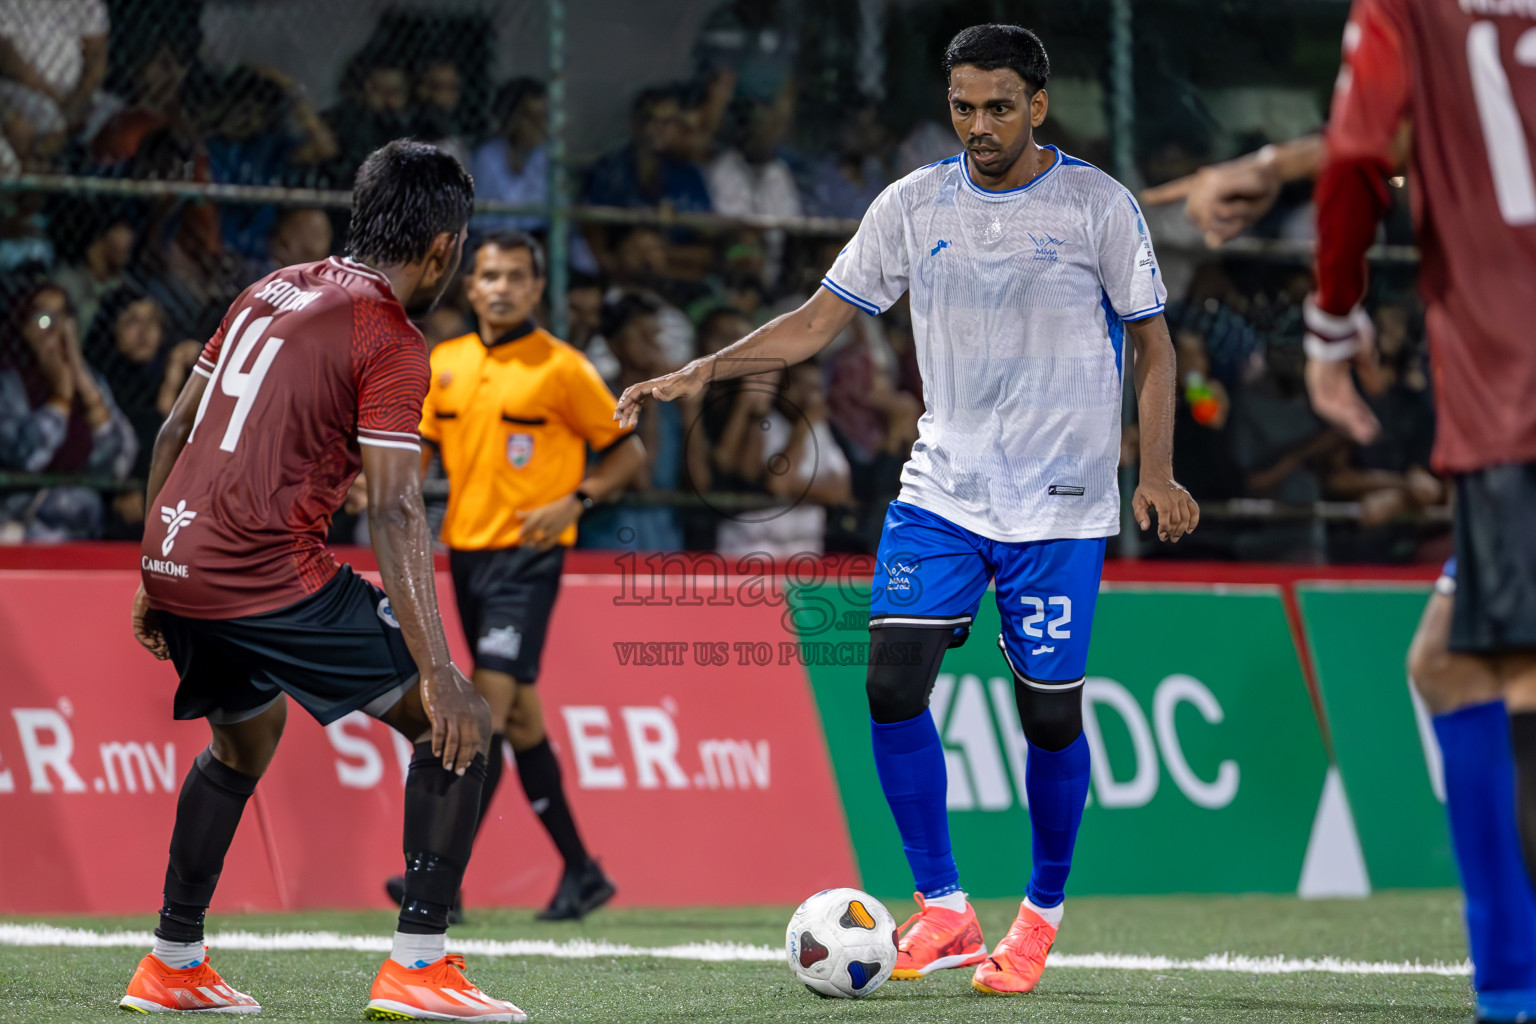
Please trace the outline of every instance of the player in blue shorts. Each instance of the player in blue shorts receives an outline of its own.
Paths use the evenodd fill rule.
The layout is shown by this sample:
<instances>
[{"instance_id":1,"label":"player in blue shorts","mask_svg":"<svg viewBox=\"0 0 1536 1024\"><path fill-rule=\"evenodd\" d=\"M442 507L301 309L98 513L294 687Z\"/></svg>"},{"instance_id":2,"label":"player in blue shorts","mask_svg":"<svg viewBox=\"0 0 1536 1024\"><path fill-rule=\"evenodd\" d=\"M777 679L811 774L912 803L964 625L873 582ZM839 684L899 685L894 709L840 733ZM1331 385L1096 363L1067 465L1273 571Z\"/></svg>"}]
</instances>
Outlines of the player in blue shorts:
<instances>
[{"instance_id":1,"label":"player in blue shorts","mask_svg":"<svg viewBox=\"0 0 1536 1024\"><path fill-rule=\"evenodd\" d=\"M1102 171L1032 138L1047 113L1048 58L1038 37L1015 25L980 25L959 33L947 47L948 105L965 152L913 172L881 193L811 299L717 354L623 392L616 415L630 426L647 398L665 401L694 395L709 382L801 362L827 346L860 313L881 314L908 293L926 410L881 538L871 611L867 686L875 762L918 889L919 912L903 927L894 978L913 979L943 968L976 967L972 985L985 993L1021 993L1036 986L1062 918L1063 893L1089 783L1089 751L1082 729L1082 683L1106 540L1118 532L1122 381L1128 360L1134 368L1141 432L1140 482L1131 505L1143 530L1156 512L1158 537L1173 542L1198 523L1198 508L1172 477L1173 350L1162 312L1166 292L1140 210L1127 190ZM1033 868L1017 920L990 956L959 879L947 832L945 755L927 703L945 651L966 639L975 613L992 583L1004 627L998 642L1010 667L1028 752L1025 784L1033 831Z\"/></svg>"}]
</instances>

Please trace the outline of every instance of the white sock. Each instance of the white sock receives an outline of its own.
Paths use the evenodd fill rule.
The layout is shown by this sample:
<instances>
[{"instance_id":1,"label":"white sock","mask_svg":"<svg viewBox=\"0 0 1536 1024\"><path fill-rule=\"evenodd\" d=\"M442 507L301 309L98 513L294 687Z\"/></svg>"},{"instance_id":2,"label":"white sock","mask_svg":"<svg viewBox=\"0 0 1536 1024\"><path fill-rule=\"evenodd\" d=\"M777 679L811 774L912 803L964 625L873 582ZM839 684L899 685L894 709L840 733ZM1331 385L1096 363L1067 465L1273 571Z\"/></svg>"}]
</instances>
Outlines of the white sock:
<instances>
[{"instance_id":1,"label":"white sock","mask_svg":"<svg viewBox=\"0 0 1536 1024\"><path fill-rule=\"evenodd\" d=\"M185 969L195 966L205 958L204 944L200 942L181 943L169 941L156 936L152 952L161 962L174 969Z\"/></svg>"},{"instance_id":2,"label":"white sock","mask_svg":"<svg viewBox=\"0 0 1536 1024\"><path fill-rule=\"evenodd\" d=\"M925 899L926 905L938 907L959 913L964 913L966 905L966 893L960 889L942 896Z\"/></svg>"},{"instance_id":3,"label":"white sock","mask_svg":"<svg viewBox=\"0 0 1536 1024\"><path fill-rule=\"evenodd\" d=\"M393 947L390 958L405 967L414 968L424 966L442 958L446 955L446 933L428 934L409 934L396 931L393 937Z\"/></svg>"},{"instance_id":4,"label":"white sock","mask_svg":"<svg viewBox=\"0 0 1536 1024\"><path fill-rule=\"evenodd\" d=\"M1021 905L1028 908L1054 927L1059 928L1064 913L1064 902L1049 908L1042 908L1034 905L1026 896Z\"/></svg>"}]
</instances>

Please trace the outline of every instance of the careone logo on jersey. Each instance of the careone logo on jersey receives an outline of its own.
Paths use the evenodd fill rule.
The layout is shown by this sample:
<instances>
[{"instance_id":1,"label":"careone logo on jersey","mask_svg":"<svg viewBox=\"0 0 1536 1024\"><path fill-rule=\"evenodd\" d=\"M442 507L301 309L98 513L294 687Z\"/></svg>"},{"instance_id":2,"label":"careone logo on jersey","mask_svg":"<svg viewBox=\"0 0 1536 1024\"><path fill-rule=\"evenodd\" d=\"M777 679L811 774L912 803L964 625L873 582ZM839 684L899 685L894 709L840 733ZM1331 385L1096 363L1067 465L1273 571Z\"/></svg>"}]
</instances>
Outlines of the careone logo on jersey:
<instances>
[{"instance_id":1,"label":"careone logo on jersey","mask_svg":"<svg viewBox=\"0 0 1536 1024\"><path fill-rule=\"evenodd\" d=\"M519 469L526 467L531 460L534 447L534 440L531 434L523 433L514 433L509 436L507 443L507 460L514 468Z\"/></svg>"},{"instance_id":2,"label":"careone logo on jersey","mask_svg":"<svg viewBox=\"0 0 1536 1024\"><path fill-rule=\"evenodd\" d=\"M178 501L175 507L161 506L161 519L167 526L166 536L161 545L161 554L168 557L174 546L175 540L180 530L196 518L197 512L187 509L185 499Z\"/></svg>"}]
</instances>

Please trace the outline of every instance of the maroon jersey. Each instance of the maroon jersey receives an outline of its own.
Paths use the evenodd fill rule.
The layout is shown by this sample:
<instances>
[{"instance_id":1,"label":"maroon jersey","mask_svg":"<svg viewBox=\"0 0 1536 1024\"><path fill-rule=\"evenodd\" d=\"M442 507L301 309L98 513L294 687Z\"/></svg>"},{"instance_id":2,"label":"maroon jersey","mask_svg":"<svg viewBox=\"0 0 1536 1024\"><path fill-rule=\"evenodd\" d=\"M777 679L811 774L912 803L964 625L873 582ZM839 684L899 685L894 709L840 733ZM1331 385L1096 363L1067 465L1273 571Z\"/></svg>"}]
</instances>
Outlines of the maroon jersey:
<instances>
[{"instance_id":1,"label":"maroon jersey","mask_svg":"<svg viewBox=\"0 0 1536 1024\"><path fill-rule=\"evenodd\" d=\"M1412 126L1411 170L1417 239L1422 253L1420 284L1425 304L1437 406L1436 465L1447 471L1466 472L1497 463L1536 461L1536 238L1536 3L1529 0L1354 0L1328 132L1329 161L1386 161L1403 120ZM1356 219L1373 201L1338 201L1329 216L1320 198L1319 267L1334 259L1339 278L1360 280L1360 259L1371 234L1335 222ZM1343 313L1359 295L1357 283L1353 293L1318 302L1330 313ZM1324 280L1319 295L1329 298L1329 283Z\"/></svg>"},{"instance_id":2,"label":"maroon jersey","mask_svg":"<svg viewBox=\"0 0 1536 1024\"><path fill-rule=\"evenodd\" d=\"M426 346L382 274L354 261L335 258L282 269L251 285L230 308L194 370L208 379L192 432L147 517L140 567L151 605L189 617L219 619L258 614L294 604L324 586L338 569L323 545L331 519L361 467L360 444L419 450L418 427L430 373Z\"/></svg>"}]
</instances>

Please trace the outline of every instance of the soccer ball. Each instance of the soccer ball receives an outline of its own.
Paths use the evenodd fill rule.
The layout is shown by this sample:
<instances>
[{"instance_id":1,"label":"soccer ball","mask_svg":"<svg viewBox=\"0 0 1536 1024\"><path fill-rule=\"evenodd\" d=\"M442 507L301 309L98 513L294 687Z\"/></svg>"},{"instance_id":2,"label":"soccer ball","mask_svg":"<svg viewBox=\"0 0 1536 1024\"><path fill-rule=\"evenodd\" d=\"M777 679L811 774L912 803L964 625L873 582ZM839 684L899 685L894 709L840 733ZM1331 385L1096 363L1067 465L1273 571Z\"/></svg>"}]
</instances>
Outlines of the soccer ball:
<instances>
[{"instance_id":1,"label":"soccer ball","mask_svg":"<svg viewBox=\"0 0 1536 1024\"><path fill-rule=\"evenodd\" d=\"M820 891L801 904L790 920L785 937L789 968L810 990L824 997L861 998L876 990L890 977L897 958L896 926L892 915L880 902L864 892L850 887Z\"/></svg>"}]
</instances>

